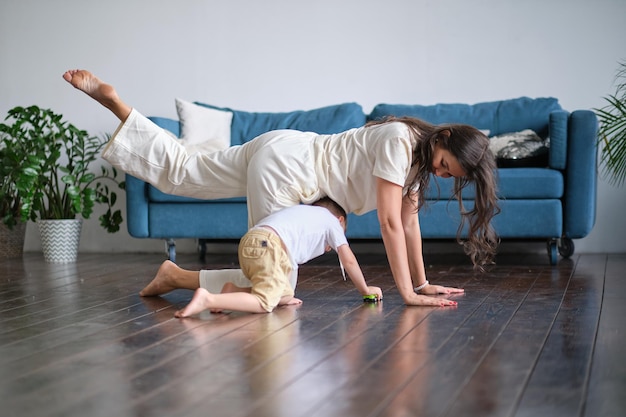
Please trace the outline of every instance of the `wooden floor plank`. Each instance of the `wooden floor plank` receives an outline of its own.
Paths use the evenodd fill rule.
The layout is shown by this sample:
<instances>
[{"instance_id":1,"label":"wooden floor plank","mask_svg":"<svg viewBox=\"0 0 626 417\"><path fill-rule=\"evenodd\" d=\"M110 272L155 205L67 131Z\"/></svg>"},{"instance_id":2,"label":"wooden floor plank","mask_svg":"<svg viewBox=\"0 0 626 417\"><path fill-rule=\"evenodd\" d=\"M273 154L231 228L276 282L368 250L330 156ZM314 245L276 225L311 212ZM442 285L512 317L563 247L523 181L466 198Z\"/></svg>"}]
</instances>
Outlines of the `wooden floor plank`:
<instances>
[{"instance_id":1,"label":"wooden floor plank","mask_svg":"<svg viewBox=\"0 0 626 417\"><path fill-rule=\"evenodd\" d=\"M548 415L556 417L579 416L585 400L586 386L601 308L606 255L582 255L579 259L564 295L553 325L540 354L520 401L519 406L514 415L519 417L526 416Z\"/></svg>"},{"instance_id":2,"label":"wooden floor plank","mask_svg":"<svg viewBox=\"0 0 626 417\"><path fill-rule=\"evenodd\" d=\"M571 269L564 268L558 270L538 271L537 278L520 306L498 339L480 362L475 371L466 381L462 389L445 412L445 416L471 415L490 416L509 416L513 413L552 326L571 275Z\"/></svg>"},{"instance_id":3,"label":"wooden floor plank","mask_svg":"<svg viewBox=\"0 0 626 417\"><path fill-rule=\"evenodd\" d=\"M167 391L165 387L153 387L142 382L145 380L154 380L153 376L162 370L154 368L150 362L142 359L142 356L164 356L168 359L164 361L165 373L172 373L171 369L178 369L181 364L181 351L179 349L176 354L168 355L164 355L163 349L163 344L156 343L155 345L143 350L139 349L140 354L134 353L130 353L124 357L131 361L135 372L129 376L131 383L142 387L141 394L146 397L153 396L162 391ZM105 394L106 386L99 386L95 388L92 396L84 395L84 400L68 408L61 409L61 415L72 412L72 410L78 410L87 405L101 410L101 406L98 402L98 408L92 401L101 400L106 401L107 396L98 394ZM144 332L137 333L138 342L134 342L126 340L123 342L130 344L135 348L141 347L142 343L151 343L154 338ZM120 372L127 368L127 363L111 358L111 362L106 364L106 373L118 367ZM74 377L64 385L66 390L77 389L85 384L89 380L78 379ZM189 369L203 369L211 366L211 362L204 361L199 365L196 357L192 355L189 360L190 364ZM280 313L268 316L256 316L244 315L241 319L247 322L249 319L265 321L280 317ZM216 366L220 366L228 368L231 364L225 361L219 362L220 356L218 351L212 356L217 362ZM222 346L221 339L219 343L213 345L227 350L225 354L231 356L239 351L231 349L227 346ZM102 356L102 352L92 349L91 353L95 355ZM154 328L158 332L163 332L163 325ZM176 378L172 378L172 385L176 387ZM49 400L44 396L39 396L44 402ZM54 397L55 391L50 391L50 396ZM181 325L175 320L175 328ZM183 374L187 378L192 378L192 375ZM57 389L60 384L56 383L53 388ZM168 318L171 318L172 312L168 312ZM144 366L138 365L138 362L145 364ZM158 407L158 401L154 403ZM169 328L170 320L167 324ZM244 335L248 338L248 333ZM172 365L168 362L174 362ZM188 352L182 351L183 354Z\"/></svg>"},{"instance_id":4,"label":"wooden floor plank","mask_svg":"<svg viewBox=\"0 0 626 417\"><path fill-rule=\"evenodd\" d=\"M320 378L320 369L338 369L333 363L319 366L313 374L304 376L287 389L288 395L284 395L285 398L298 398L298 402L294 404L294 415L341 415L349 410L342 409L343 406L352 407L355 402L359 403L363 412L379 402L385 391L392 391L394 386L380 382L390 380L399 383L403 382L403 374L415 372L413 366L419 366L419 362L406 361L407 356L426 358L430 347L423 345L429 342L440 346L442 341L427 337L430 330L425 330L425 318L430 319L441 314L448 317L447 324L453 327L454 321L449 318L459 319L456 309L436 309L406 308L397 300L397 310L395 315L388 316L371 332L364 333L366 337L356 338L351 351L361 352L357 356L363 360L349 367L351 375L345 375L342 385L326 398L310 397L310 378ZM450 329L446 331L444 322L438 322L433 328L444 331L434 333L444 339L449 338ZM473 304L464 297L462 305L469 307ZM353 392L358 385L359 394L367 397L361 399ZM336 372L330 372L328 377L334 381L333 376ZM469 292L479 293L468 288ZM386 300L382 304L387 308ZM390 378L390 372L395 376ZM377 389L370 389L371 385Z\"/></svg>"},{"instance_id":5,"label":"wooden floor plank","mask_svg":"<svg viewBox=\"0 0 626 417\"><path fill-rule=\"evenodd\" d=\"M626 317L626 255L610 254L608 258L600 319L588 386L588 394L586 403L584 407L584 416L593 417L608 417L626 414L626 325L624 321Z\"/></svg>"},{"instance_id":6,"label":"wooden floor plank","mask_svg":"<svg viewBox=\"0 0 626 417\"><path fill-rule=\"evenodd\" d=\"M190 410L184 414L210 409L218 409L226 415L235 415L245 412L247 405L258 400L260 396L266 395L268 386L281 385L284 381L304 373L320 360L318 351L312 347L321 344L325 349L327 343L336 339L337 327L344 317L363 304L346 306L328 302L325 306L304 312L294 308L284 309L280 312L284 315L291 312L298 317L297 321L271 337L257 340L251 345L232 345L216 363L203 364L203 371L185 380L191 382L190 387L197 387L193 393L193 399L189 397ZM158 399L151 401L151 406L171 412L176 411L167 408L167 404L160 404ZM241 369L237 375L230 375L228 371L234 367ZM234 334L233 337L236 344L240 335ZM210 382L220 380L217 385Z\"/></svg>"},{"instance_id":7,"label":"wooden floor plank","mask_svg":"<svg viewBox=\"0 0 626 417\"><path fill-rule=\"evenodd\" d=\"M536 277L518 276L504 276L495 281L484 281L484 287L490 290L486 297L480 299L480 303L463 324L444 345L435 351L430 352L428 364L413 375L396 393L390 392L391 396L384 409L378 409L375 415L386 414L388 409L399 410L415 415L431 416L439 415L447 409L451 400L455 398L459 391L480 364L483 358L498 339L523 301L535 281Z\"/></svg>"},{"instance_id":8,"label":"wooden floor plank","mask_svg":"<svg viewBox=\"0 0 626 417\"><path fill-rule=\"evenodd\" d=\"M173 312L189 301L193 292L180 290L161 297L139 297L137 293L154 275L164 256L85 254L71 267L46 264L40 254L26 254L23 260L0 260L0 395L3 416L194 416L289 417L332 416L491 416L560 415L612 416L626 407L622 394L626 387L624 316L626 282L623 278L626 255L580 254L551 267L544 256L503 257L484 274L474 272L464 256L427 254L427 273L432 282L466 288L456 308L405 307L397 292L384 255L358 256L370 284L382 286L386 299L375 305L364 304L351 282L343 282L336 256L324 256L302 267L297 294L305 303L300 306L281 308L270 314L203 314L187 320L174 319ZM236 255L214 255L201 262L194 256L181 254L178 264L189 269L236 267Z\"/></svg>"}]
</instances>

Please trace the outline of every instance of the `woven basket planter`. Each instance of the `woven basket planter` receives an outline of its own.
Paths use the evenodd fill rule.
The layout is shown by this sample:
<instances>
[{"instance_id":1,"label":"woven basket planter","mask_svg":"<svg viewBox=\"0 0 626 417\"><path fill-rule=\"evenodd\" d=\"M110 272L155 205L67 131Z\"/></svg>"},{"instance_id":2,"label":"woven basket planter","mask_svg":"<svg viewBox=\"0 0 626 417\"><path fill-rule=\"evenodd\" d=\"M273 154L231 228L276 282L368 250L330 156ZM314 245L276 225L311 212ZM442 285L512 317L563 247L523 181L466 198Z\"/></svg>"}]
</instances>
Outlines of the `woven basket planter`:
<instances>
[{"instance_id":1,"label":"woven basket planter","mask_svg":"<svg viewBox=\"0 0 626 417\"><path fill-rule=\"evenodd\" d=\"M69 219L67 220L39 220L37 223L39 228L41 239L43 253L46 262L53 263L72 263L76 261L78 255L78 251L82 226L82 219Z\"/></svg>"},{"instance_id":2,"label":"woven basket planter","mask_svg":"<svg viewBox=\"0 0 626 417\"><path fill-rule=\"evenodd\" d=\"M26 223L18 223L10 230L4 223L0 223L0 259L4 259L21 257L23 255L23 251L26 228Z\"/></svg>"}]
</instances>

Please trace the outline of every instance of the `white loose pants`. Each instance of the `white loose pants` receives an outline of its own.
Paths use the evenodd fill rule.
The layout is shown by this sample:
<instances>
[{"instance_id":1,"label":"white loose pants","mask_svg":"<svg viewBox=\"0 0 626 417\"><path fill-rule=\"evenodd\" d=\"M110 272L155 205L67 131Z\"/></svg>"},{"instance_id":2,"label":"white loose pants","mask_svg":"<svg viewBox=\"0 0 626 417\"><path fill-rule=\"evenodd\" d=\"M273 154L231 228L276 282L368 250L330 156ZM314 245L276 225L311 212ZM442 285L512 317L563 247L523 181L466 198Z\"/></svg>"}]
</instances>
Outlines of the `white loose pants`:
<instances>
[{"instance_id":1,"label":"white loose pants","mask_svg":"<svg viewBox=\"0 0 626 417\"><path fill-rule=\"evenodd\" d=\"M314 164L313 143L314 133L285 130L268 132L240 146L232 146L224 150L208 154L190 153L167 132L133 109L127 120L119 126L103 153L103 158L116 167L151 184L166 193L203 199L215 199L247 196L249 228L268 215L280 209L301 203L310 203L324 196L320 192Z\"/></svg>"},{"instance_id":2,"label":"white loose pants","mask_svg":"<svg viewBox=\"0 0 626 417\"><path fill-rule=\"evenodd\" d=\"M243 273L241 269L223 269L219 270L200 270L199 275L199 285L210 292L216 294L221 292L223 287L227 283L231 283L241 288L249 288L252 286L251 282Z\"/></svg>"}]
</instances>

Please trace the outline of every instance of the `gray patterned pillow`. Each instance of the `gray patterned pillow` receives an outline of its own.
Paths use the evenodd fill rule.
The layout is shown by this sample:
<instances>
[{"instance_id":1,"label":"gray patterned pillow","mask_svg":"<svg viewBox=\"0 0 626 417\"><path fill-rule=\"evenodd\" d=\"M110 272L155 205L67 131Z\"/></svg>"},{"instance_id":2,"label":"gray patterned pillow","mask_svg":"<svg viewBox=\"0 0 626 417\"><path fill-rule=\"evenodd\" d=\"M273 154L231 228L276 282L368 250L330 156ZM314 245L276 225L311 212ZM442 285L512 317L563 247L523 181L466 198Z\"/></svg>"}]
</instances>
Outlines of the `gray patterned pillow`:
<instances>
[{"instance_id":1,"label":"gray patterned pillow","mask_svg":"<svg viewBox=\"0 0 626 417\"><path fill-rule=\"evenodd\" d=\"M549 139L543 139L536 134L533 130L528 129L518 132L507 133L492 137L490 140L490 149L496 158L499 167L544 166L548 166Z\"/></svg>"}]
</instances>

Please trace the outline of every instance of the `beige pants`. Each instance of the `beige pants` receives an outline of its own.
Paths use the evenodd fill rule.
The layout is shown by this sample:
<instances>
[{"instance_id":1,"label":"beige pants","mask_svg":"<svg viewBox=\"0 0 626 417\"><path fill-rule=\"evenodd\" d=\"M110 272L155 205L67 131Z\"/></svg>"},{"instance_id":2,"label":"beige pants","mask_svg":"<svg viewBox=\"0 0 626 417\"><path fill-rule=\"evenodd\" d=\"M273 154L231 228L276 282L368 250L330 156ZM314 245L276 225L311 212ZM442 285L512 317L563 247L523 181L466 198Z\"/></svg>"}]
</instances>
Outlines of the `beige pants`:
<instances>
[{"instance_id":1,"label":"beige pants","mask_svg":"<svg viewBox=\"0 0 626 417\"><path fill-rule=\"evenodd\" d=\"M238 250L240 266L244 274L249 278L252 285L251 294L255 295L265 310L271 312L278 304L282 297L294 295L294 291L290 284L290 277L292 269L291 263L280 238L272 231L260 228L253 228L242 237Z\"/></svg>"},{"instance_id":2,"label":"beige pants","mask_svg":"<svg viewBox=\"0 0 626 417\"><path fill-rule=\"evenodd\" d=\"M251 288L251 294L255 295L265 310L271 312L283 296L293 296L298 272L293 270L287 253L279 236L269 230L261 228L254 228L249 231L241 239L238 252L241 269L205 270L200 271L200 286L213 293L220 293L226 283L231 283L241 288Z\"/></svg>"}]
</instances>

